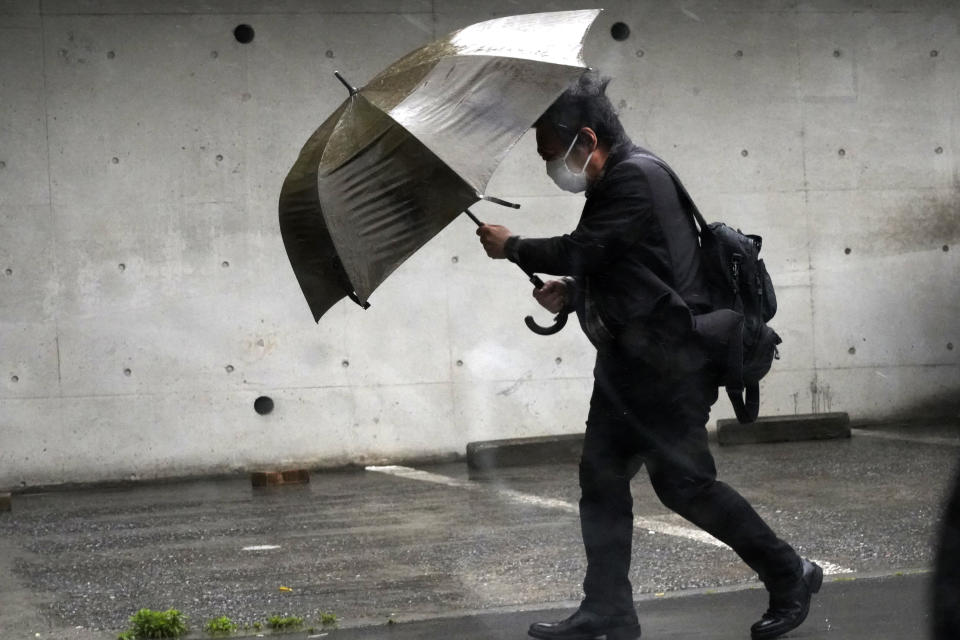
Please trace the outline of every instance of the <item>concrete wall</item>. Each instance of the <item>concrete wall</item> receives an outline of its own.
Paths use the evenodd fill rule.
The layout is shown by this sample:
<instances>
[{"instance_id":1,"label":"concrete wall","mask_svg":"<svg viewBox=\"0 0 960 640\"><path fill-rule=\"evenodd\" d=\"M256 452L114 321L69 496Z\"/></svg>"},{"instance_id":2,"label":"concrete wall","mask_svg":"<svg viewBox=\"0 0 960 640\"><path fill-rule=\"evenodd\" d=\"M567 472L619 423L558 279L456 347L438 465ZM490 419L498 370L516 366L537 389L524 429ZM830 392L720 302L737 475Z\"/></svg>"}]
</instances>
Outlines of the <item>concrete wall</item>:
<instances>
[{"instance_id":1,"label":"concrete wall","mask_svg":"<svg viewBox=\"0 0 960 640\"><path fill-rule=\"evenodd\" d=\"M590 385L592 350L573 325L558 337L537 338L524 327L521 316L536 309L527 284L514 265L486 260L466 219L456 221L386 282L365 312L346 300L314 326L285 256L275 214L280 185L306 138L346 95L331 71L338 69L359 86L389 62L436 35L495 15L583 7L567 1L359 0L350 3L296 0L1 0L0 22L0 486L200 473L286 464L334 464L462 452L469 440L577 431L582 428ZM960 7L953 1L836 0L646 1L612 0L588 40L587 61L616 79L610 90L632 135L673 163L706 214L765 236L764 254L778 289L783 355L762 389L765 415L847 410L855 419L956 412L960 385L958 272L960 227ZM496 174L488 192L523 204L518 213L481 203L474 212L526 235L551 235L571 229L583 200L554 189L528 135ZM231 32L241 22L255 27L254 42L240 45ZM272 415L255 414L252 401L263 394L276 400ZM620 20L631 26L627 41L612 40L610 26ZM731 416L726 400L719 401L713 417Z\"/></svg>"}]
</instances>

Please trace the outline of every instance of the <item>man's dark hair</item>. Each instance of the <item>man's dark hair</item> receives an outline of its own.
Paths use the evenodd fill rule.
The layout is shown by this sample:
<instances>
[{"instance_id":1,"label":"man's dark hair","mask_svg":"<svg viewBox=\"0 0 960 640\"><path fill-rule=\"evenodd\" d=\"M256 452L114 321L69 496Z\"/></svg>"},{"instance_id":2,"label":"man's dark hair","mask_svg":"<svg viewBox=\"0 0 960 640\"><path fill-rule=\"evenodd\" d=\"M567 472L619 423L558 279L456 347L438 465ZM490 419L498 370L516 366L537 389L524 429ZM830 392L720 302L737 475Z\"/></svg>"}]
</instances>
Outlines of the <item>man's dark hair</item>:
<instances>
[{"instance_id":1,"label":"man's dark hair","mask_svg":"<svg viewBox=\"0 0 960 640\"><path fill-rule=\"evenodd\" d=\"M582 127L589 127L597 134L598 142L613 152L623 145L631 143L606 92L610 78L602 78L593 70L586 72L559 97L536 122L535 126L546 124L553 127L563 140L569 143Z\"/></svg>"}]
</instances>

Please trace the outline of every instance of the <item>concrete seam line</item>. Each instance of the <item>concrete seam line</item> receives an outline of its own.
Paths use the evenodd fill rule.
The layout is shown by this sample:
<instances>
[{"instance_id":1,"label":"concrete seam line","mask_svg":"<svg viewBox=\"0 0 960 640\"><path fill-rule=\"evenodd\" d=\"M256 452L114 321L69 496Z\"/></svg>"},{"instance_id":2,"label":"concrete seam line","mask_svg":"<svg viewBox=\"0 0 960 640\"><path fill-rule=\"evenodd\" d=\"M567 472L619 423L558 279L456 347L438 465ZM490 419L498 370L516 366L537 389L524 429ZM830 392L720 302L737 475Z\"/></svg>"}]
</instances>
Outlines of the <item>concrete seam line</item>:
<instances>
[{"instance_id":1,"label":"concrete seam line","mask_svg":"<svg viewBox=\"0 0 960 640\"><path fill-rule=\"evenodd\" d=\"M367 466L366 470L458 488L470 490L484 490L517 503L558 510L574 514L580 513L577 505L562 500L537 496L506 488L491 488L487 486L407 467L397 466ZM634 528L651 534L658 533L694 541L730 550L728 546L704 531L667 522L656 518L634 516ZM852 570L827 561L815 560L823 569L826 574L853 573Z\"/></svg>"},{"instance_id":2,"label":"concrete seam line","mask_svg":"<svg viewBox=\"0 0 960 640\"><path fill-rule=\"evenodd\" d=\"M859 429L851 429L851 434L855 436L861 436L879 439L883 439L933 445L960 446L960 439L954 439L931 436L913 436Z\"/></svg>"}]
</instances>

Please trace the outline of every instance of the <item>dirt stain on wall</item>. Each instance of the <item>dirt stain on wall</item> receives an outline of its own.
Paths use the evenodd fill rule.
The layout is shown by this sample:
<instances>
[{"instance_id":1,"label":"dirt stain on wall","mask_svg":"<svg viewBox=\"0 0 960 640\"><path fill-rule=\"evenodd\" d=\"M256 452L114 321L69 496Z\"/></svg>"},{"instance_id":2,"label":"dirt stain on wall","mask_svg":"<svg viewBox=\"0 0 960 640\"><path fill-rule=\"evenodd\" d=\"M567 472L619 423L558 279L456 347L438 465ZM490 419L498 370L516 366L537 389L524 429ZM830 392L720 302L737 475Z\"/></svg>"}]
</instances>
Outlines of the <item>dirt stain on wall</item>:
<instances>
[{"instance_id":1,"label":"dirt stain on wall","mask_svg":"<svg viewBox=\"0 0 960 640\"><path fill-rule=\"evenodd\" d=\"M941 250L946 245L948 249L960 242L960 189L947 196L942 193L923 195L905 205L901 202L881 207L869 216L861 232L863 239L858 245L857 253L871 255L896 255L920 251Z\"/></svg>"},{"instance_id":2,"label":"dirt stain on wall","mask_svg":"<svg viewBox=\"0 0 960 640\"><path fill-rule=\"evenodd\" d=\"M815 414L826 413L831 413L833 397L831 389L829 385L820 383L816 373L810 383L811 401L811 412Z\"/></svg>"}]
</instances>

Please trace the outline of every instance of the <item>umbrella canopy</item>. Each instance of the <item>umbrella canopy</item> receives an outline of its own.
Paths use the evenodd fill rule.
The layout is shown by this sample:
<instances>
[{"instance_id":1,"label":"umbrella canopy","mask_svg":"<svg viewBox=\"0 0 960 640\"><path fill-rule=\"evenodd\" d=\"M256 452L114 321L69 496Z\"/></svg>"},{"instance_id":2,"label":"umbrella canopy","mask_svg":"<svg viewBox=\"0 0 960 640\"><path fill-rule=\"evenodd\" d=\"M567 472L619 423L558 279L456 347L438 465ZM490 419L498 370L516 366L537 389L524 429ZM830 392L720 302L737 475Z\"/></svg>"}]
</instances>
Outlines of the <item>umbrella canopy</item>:
<instances>
[{"instance_id":1,"label":"umbrella canopy","mask_svg":"<svg viewBox=\"0 0 960 640\"><path fill-rule=\"evenodd\" d=\"M350 96L309 138L284 183L279 202L280 227L287 253L315 320L346 295L365 307L370 294L402 263L469 206L484 197L488 181L505 155L565 88L586 69L581 51L586 32L601 10L540 13L499 18L472 25L407 54L360 89L350 89Z\"/></svg>"}]
</instances>

